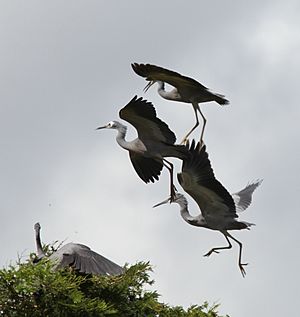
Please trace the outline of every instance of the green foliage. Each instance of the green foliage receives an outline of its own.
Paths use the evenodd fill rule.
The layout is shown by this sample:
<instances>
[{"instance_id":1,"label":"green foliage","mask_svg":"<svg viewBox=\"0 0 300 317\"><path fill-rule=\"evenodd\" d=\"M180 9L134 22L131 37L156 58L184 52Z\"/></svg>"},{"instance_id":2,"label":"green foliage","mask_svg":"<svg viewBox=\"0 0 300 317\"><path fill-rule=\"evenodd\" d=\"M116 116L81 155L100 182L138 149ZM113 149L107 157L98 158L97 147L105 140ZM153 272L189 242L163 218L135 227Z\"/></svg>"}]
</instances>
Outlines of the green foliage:
<instances>
[{"instance_id":1,"label":"green foliage","mask_svg":"<svg viewBox=\"0 0 300 317\"><path fill-rule=\"evenodd\" d=\"M149 274L151 270L149 263L139 263L126 268L125 274L118 276L89 276L76 273L71 268L57 271L50 262L45 259L34 265L31 260L0 270L0 316L19 317L53 316L68 317L112 316L133 317L141 316L182 317L188 316L193 317L221 317L216 313L217 306L209 307L207 303L201 306L192 306L186 310L179 306L171 307L158 301L159 296L156 291L151 291L144 288L153 284Z\"/></svg>"}]
</instances>

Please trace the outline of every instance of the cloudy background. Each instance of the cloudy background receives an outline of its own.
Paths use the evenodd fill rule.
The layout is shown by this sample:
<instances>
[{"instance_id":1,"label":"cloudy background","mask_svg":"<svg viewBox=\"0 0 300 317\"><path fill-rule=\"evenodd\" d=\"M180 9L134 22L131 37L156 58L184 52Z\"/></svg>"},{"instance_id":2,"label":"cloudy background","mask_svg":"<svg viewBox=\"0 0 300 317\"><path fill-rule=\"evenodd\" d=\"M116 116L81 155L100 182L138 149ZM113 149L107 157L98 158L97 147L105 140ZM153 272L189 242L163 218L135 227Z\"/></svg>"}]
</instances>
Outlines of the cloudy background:
<instances>
[{"instance_id":1,"label":"cloudy background","mask_svg":"<svg viewBox=\"0 0 300 317\"><path fill-rule=\"evenodd\" d=\"M267 316L294 315L298 312L300 251L299 230L299 134L300 12L300 1L253 1L249 2L227 1L47 1L0 1L1 41L0 66L0 158L1 266L7 266L21 256L25 259L35 249L33 226L38 220L41 224L43 242L48 243L57 240L81 242L120 264L149 260L154 268L155 288L164 296L160 299L173 305L189 305L205 301L221 303L220 313L246 317L263 314ZM242 278L237 265L238 247L204 259L202 255L214 246L226 245L220 233L186 225L180 217L177 205L165 206L153 211L152 205L168 196L168 173L164 170L159 183L145 185L135 173L126 152L115 143L115 131L95 131L96 127L118 118L118 111L136 94L143 96L144 80L133 73L130 66L132 62L157 64L195 78L214 91L225 94L232 104L221 109L215 102L201 106L208 120L205 139L216 176L230 192L238 191L252 180L263 177L264 183L256 190L251 207L242 215L241 219L258 224L250 231L233 232L244 244L243 260L248 263L246 279ZM159 117L166 121L180 139L194 121L192 108L188 105L162 100L154 87L144 96L155 104ZM129 126L128 139L134 138L137 132ZM190 201L191 213L198 213L196 206ZM199 137L200 129L193 136Z\"/></svg>"}]
</instances>

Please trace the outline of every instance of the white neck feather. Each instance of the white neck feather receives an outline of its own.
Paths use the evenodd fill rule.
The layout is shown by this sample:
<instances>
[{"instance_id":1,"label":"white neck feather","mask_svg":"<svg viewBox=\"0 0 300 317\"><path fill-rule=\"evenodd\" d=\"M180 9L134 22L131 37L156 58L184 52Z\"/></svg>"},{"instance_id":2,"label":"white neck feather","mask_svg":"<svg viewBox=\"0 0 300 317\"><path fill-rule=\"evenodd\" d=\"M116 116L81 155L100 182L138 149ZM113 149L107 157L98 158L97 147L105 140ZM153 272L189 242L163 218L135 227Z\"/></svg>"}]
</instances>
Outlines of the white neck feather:
<instances>
[{"instance_id":1,"label":"white neck feather","mask_svg":"<svg viewBox=\"0 0 300 317\"><path fill-rule=\"evenodd\" d=\"M123 125L120 125L117 129L118 132L116 138L117 143L123 148L125 149L129 149L128 144L129 142L126 141L125 138L127 131L127 127Z\"/></svg>"},{"instance_id":2,"label":"white neck feather","mask_svg":"<svg viewBox=\"0 0 300 317\"><path fill-rule=\"evenodd\" d=\"M190 215L187 205L182 205L184 204L180 205L180 213L182 217L185 221L189 223L196 220L192 215Z\"/></svg>"},{"instance_id":3,"label":"white neck feather","mask_svg":"<svg viewBox=\"0 0 300 317\"><path fill-rule=\"evenodd\" d=\"M45 254L42 248L42 246L40 236L40 231L38 228L36 231L36 240L37 254L39 258L41 258L45 256Z\"/></svg>"}]
</instances>

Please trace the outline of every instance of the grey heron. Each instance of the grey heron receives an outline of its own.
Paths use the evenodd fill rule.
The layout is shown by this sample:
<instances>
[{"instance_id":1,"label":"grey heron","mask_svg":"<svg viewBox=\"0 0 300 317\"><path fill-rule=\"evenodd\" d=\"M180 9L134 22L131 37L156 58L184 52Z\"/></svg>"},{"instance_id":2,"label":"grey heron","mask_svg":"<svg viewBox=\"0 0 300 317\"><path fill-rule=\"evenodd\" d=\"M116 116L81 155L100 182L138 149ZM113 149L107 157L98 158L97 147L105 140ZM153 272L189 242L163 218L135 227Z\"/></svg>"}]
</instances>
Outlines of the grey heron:
<instances>
[{"instance_id":1,"label":"grey heron","mask_svg":"<svg viewBox=\"0 0 300 317\"><path fill-rule=\"evenodd\" d=\"M182 159L186 156L187 150L185 146L181 145L175 145L176 137L174 133L169 129L168 125L158 118L154 107L152 103L135 96L128 104L119 111L120 118L132 124L136 129L139 137L131 141L125 141L127 127L118 121L112 121L105 125L96 129L116 129L118 132L116 138L117 143L123 148L129 151L130 159L135 170L139 177L146 183L153 182L158 179L164 165L169 170L170 176L170 198L174 197L175 191L173 181L173 164L164 157L173 157Z\"/></svg>"},{"instance_id":2,"label":"grey heron","mask_svg":"<svg viewBox=\"0 0 300 317\"><path fill-rule=\"evenodd\" d=\"M82 244L74 243L67 243L60 248L51 255L48 259L55 263L55 268L60 268L69 267L69 266L82 273L88 274L101 275L119 275L124 272L123 268L101 255L91 250L89 247ZM34 224L36 242L37 252L37 259L33 262L37 262L46 256L42 246L40 235L41 227L39 223Z\"/></svg>"},{"instance_id":3,"label":"grey heron","mask_svg":"<svg viewBox=\"0 0 300 317\"><path fill-rule=\"evenodd\" d=\"M229 238L236 242L239 246L239 250L238 265L243 277L246 273L244 267L246 264L242 263L242 243L231 235L227 230L237 230L248 229L255 224L236 220L238 217L236 211L244 211L251 203L253 191L261 184L262 179L247 185L243 190L231 195L215 177L207 154L205 145L201 147L199 142L196 146L193 140L189 150L190 156L183 161L182 169L181 173L177 174L178 180L183 189L195 200L199 207L200 211L200 215L193 216L189 213L187 200L182 193L176 193L173 202L179 204L182 218L191 225L220 231L228 242L228 246L222 247L214 247L203 256L210 256L213 252L218 253L218 250L231 249L232 245ZM155 207L166 203L170 200L168 199L154 206Z\"/></svg>"},{"instance_id":4,"label":"grey heron","mask_svg":"<svg viewBox=\"0 0 300 317\"><path fill-rule=\"evenodd\" d=\"M203 120L203 125L200 138L200 142L202 143L206 123L206 119L199 106L199 103L214 101L221 105L229 104L229 101L223 95L211 92L209 89L197 81L191 78L170 70L154 65L133 63L131 65L135 73L144 78L149 82L144 89L145 93L156 81L158 84L158 92L160 96L168 100L188 103L192 104L196 119L196 123L188 133L184 137L181 143L185 143L190 135L196 128L199 124L198 113L199 112ZM172 85L174 89L170 91L165 91L165 83Z\"/></svg>"}]
</instances>

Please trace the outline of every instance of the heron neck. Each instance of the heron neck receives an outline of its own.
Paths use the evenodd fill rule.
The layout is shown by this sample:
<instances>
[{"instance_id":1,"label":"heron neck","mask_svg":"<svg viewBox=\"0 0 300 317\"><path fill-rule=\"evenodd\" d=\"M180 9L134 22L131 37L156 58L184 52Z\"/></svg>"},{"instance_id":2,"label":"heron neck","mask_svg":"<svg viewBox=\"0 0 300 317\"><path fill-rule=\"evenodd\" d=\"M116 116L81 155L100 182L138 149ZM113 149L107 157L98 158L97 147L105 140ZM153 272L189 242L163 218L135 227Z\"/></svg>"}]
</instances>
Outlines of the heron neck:
<instances>
[{"instance_id":1,"label":"heron neck","mask_svg":"<svg viewBox=\"0 0 300 317\"><path fill-rule=\"evenodd\" d=\"M45 254L42 247L40 235L40 231L38 229L36 232L36 242L37 254L39 258L41 258L45 256Z\"/></svg>"},{"instance_id":2,"label":"heron neck","mask_svg":"<svg viewBox=\"0 0 300 317\"><path fill-rule=\"evenodd\" d=\"M191 215L190 215L187 205L183 204L181 205L180 206L180 213L182 217L187 223L191 224L192 221L193 223L195 219L196 218Z\"/></svg>"},{"instance_id":3,"label":"heron neck","mask_svg":"<svg viewBox=\"0 0 300 317\"><path fill-rule=\"evenodd\" d=\"M167 93L165 90L165 83L161 81L157 81L158 87L157 92L158 90L159 95L160 95L165 98L165 97Z\"/></svg>"},{"instance_id":4,"label":"heron neck","mask_svg":"<svg viewBox=\"0 0 300 317\"><path fill-rule=\"evenodd\" d=\"M181 98L179 94L178 93L177 89L175 88L170 91L166 91L165 88L165 83L161 81L158 81L158 90L157 90L159 95L165 99L170 100L179 100L179 102Z\"/></svg>"},{"instance_id":5,"label":"heron neck","mask_svg":"<svg viewBox=\"0 0 300 317\"><path fill-rule=\"evenodd\" d=\"M125 138L127 132L127 128L126 126L123 126L119 127L117 131L118 131L116 138L117 143L122 147L122 148L130 150L129 149L129 142L126 141Z\"/></svg>"}]
</instances>

